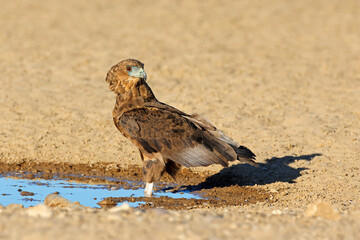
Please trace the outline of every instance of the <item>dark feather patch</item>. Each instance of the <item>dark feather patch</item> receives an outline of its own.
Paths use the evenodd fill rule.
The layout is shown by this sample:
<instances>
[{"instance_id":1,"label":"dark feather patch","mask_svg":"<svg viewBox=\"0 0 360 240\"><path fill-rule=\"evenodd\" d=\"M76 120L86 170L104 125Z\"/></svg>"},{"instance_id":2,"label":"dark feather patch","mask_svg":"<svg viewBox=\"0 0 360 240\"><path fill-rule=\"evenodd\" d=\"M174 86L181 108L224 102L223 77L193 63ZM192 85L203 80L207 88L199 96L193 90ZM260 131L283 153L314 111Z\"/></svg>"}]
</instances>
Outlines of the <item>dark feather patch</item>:
<instances>
[{"instance_id":1,"label":"dark feather patch","mask_svg":"<svg viewBox=\"0 0 360 240\"><path fill-rule=\"evenodd\" d=\"M143 147L146 152L150 153L154 153L159 152L151 146L150 147L149 143L142 139L138 139L137 142Z\"/></svg>"}]
</instances>

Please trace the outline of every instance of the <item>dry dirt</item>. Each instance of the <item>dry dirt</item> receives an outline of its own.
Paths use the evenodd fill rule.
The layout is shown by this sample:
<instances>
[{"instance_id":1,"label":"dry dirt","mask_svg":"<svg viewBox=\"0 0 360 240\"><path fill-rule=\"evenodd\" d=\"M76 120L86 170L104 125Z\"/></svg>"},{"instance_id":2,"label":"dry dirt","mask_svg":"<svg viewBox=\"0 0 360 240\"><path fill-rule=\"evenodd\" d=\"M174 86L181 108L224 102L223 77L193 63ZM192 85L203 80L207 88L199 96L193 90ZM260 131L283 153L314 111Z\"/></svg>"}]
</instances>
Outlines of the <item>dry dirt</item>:
<instances>
[{"instance_id":1,"label":"dry dirt","mask_svg":"<svg viewBox=\"0 0 360 240\"><path fill-rule=\"evenodd\" d=\"M18 171L27 167L50 177L59 170L70 171L85 169L91 175L110 175L119 170L129 177L142 178L138 167L141 163L137 149L116 130L112 122L111 113L115 100L104 81L106 73L111 66L126 58L134 58L144 62L149 83L158 99L189 113L200 113L225 133L257 153L258 168L236 163L228 168L214 166L183 171L184 184L199 185L209 193L221 195L226 188L236 188L238 192L254 192L255 196L269 195L269 201L258 200L247 204L236 203L235 206L204 207L187 210L168 210L160 208L140 209L115 208L109 209L51 208L44 206L26 209L16 205L0 207L0 239L150 239L359 239L360 232L360 2L356 0L334 1L290 1L282 0L260 1L166 1L94 1L16 0L2 2L0 12L0 157L1 171ZM171 184L171 180L165 177L164 184Z\"/></svg>"}]
</instances>

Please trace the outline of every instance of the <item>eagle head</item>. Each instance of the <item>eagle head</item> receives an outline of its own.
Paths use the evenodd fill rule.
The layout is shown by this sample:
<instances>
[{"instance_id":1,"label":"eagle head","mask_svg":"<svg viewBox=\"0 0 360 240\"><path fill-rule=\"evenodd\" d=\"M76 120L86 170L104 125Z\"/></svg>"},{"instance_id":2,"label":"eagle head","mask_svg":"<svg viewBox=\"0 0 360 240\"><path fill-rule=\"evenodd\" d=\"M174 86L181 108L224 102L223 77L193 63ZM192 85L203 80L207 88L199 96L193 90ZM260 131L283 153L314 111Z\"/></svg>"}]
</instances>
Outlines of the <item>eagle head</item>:
<instances>
[{"instance_id":1,"label":"eagle head","mask_svg":"<svg viewBox=\"0 0 360 240\"><path fill-rule=\"evenodd\" d=\"M137 82L146 80L147 76L144 70L144 64L137 60L133 59L126 59L113 66L108 72L105 80L109 83L109 87L111 91L117 92L121 93L129 89Z\"/></svg>"}]
</instances>

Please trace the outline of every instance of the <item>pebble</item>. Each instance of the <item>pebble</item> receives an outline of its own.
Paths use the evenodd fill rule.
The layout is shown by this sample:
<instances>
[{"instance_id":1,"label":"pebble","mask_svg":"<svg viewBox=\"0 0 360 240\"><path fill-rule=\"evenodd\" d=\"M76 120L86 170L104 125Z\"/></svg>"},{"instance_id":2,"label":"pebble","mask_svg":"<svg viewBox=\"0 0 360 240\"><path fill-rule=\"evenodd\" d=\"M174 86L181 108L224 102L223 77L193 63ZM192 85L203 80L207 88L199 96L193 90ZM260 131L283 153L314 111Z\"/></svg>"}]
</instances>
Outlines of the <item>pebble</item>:
<instances>
[{"instance_id":1,"label":"pebble","mask_svg":"<svg viewBox=\"0 0 360 240\"><path fill-rule=\"evenodd\" d=\"M108 210L110 213L114 213L126 211L129 211L131 208L129 204L125 202L126 203L121 204L120 206L114 207Z\"/></svg>"},{"instance_id":2,"label":"pebble","mask_svg":"<svg viewBox=\"0 0 360 240\"><path fill-rule=\"evenodd\" d=\"M106 198L101 201L97 203L97 204L103 208L110 208L110 207L112 208L116 206L118 204L113 200L110 199L110 198Z\"/></svg>"},{"instance_id":3,"label":"pebble","mask_svg":"<svg viewBox=\"0 0 360 240\"><path fill-rule=\"evenodd\" d=\"M40 204L38 205L33 207L29 207L26 211L26 214L31 217L36 217L49 218L53 215L53 211L48 207L42 204Z\"/></svg>"},{"instance_id":4,"label":"pebble","mask_svg":"<svg viewBox=\"0 0 360 240\"><path fill-rule=\"evenodd\" d=\"M334 210L334 209L329 203L321 201L318 201L318 202L311 204L308 206L305 212L305 216L308 217L318 217L331 220L338 220L340 217L339 213Z\"/></svg>"},{"instance_id":5,"label":"pebble","mask_svg":"<svg viewBox=\"0 0 360 240\"><path fill-rule=\"evenodd\" d=\"M83 206L78 202L73 202L65 198L58 195L58 192L54 192L56 193L49 194L44 200L44 204L49 207L70 207L75 209L76 208L85 208L87 207Z\"/></svg>"},{"instance_id":6,"label":"pebble","mask_svg":"<svg viewBox=\"0 0 360 240\"><path fill-rule=\"evenodd\" d=\"M32 196L35 194L33 192L23 191L21 191L20 194L22 196Z\"/></svg>"}]
</instances>

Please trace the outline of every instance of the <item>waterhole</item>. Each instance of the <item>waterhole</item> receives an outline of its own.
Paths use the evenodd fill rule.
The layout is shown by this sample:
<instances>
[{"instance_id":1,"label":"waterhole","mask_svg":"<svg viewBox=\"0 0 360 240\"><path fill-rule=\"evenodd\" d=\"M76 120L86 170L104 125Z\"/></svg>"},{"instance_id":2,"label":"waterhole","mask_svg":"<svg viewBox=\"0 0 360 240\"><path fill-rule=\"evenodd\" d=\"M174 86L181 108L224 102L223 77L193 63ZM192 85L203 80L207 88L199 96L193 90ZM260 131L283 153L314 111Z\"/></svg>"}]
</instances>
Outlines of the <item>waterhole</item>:
<instances>
[{"instance_id":1,"label":"waterhole","mask_svg":"<svg viewBox=\"0 0 360 240\"><path fill-rule=\"evenodd\" d=\"M62 179L38 179L40 178L30 179L18 178L16 173L12 173L11 177L2 175L0 175L0 205L6 206L10 204L21 204L25 207L31 207L44 202L45 197L52 193L57 192L63 197L73 202L78 201L81 205L89 207L97 208L101 207L97 204L105 199L132 199L132 201L116 201L119 202L128 202L130 206L137 207L148 203L148 200L144 201L143 183L127 181L125 182L126 189L123 188L124 184L96 184L86 183ZM154 198L188 199L200 199L199 196L184 191L180 192L167 191L160 189L154 193ZM97 181L102 180L108 182L113 179L103 179L96 177Z\"/></svg>"},{"instance_id":2,"label":"waterhole","mask_svg":"<svg viewBox=\"0 0 360 240\"><path fill-rule=\"evenodd\" d=\"M52 193L59 192L58 196L67 199L72 202L78 202L84 206L97 208L102 207L112 207L127 201L130 206L142 209L157 208L163 208L171 210L185 210L197 208L212 208L253 204L260 202L269 202L274 198L272 194L256 186L243 186L242 179L238 180L226 170L215 173L199 173L186 169L182 169L177 176L177 180L173 180L170 176L164 175L162 180L154 186L155 192L154 197L145 197L143 192L145 185L139 181L142 176L142 168L137 166L130 166L123 168L106 163L100 163L91 165L83 164L57 163L39 163L32 161L26 161L19 163L6 163L0 164L0 205L6 206L12 203L18 203L27 207L36 205L40 203L44 203L44 199Z\"/></svg>"}]
</instances>

